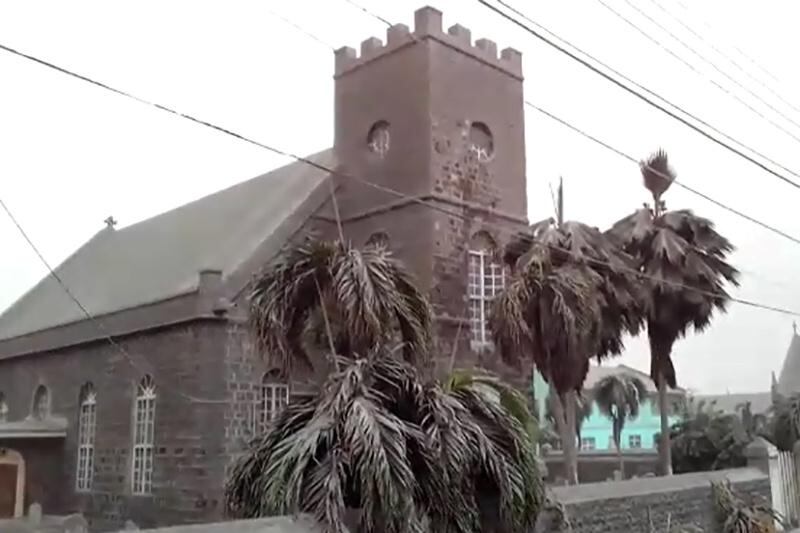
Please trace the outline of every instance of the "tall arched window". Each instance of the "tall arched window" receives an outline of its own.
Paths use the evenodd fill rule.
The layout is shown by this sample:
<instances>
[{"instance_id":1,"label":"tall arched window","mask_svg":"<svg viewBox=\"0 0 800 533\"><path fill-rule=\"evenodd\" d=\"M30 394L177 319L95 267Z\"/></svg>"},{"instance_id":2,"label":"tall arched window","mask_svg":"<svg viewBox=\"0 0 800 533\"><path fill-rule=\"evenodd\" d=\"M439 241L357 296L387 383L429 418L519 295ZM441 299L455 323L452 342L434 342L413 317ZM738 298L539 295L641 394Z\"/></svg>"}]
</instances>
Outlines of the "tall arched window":
<instances>
[{"instance_id":1,"label":"tall arched window","mask_svg":"<svg viewBox=\"0 0 800 533\"><path fill-rule=\"evenodd\" d=\"M32 417L38 420L41 420L49 417L50 413L50 393L46 386L40 384L36 389L34 393L32 409Z\"/></svg>"},{"instance_id":2,"label":"tall arched window","mask_svg":"<svg viewBox=\"0 0 800 533\"><path fill-rule=\"evenodd\" d=\"M152 478L153 470L156 388L151 376L147 375L142 378L137 387L134 409L133 446L132 477L132 493L141 495L148 494L152 491Z\"/></svg>"},{"instance_id":3,"label":"tall arched window","mask_svg":"<svg viewBox=\"0 0 800 533\"><path fill-rule=\"evenodd\" d=\"M263 375L259 391L256 408L256 429L263 432L271 421L275 418L286 405L289 399L289 388L288 384L280 380L280 377L276 371L269 371Z\"/></svg>"},{"instance_id":4,"label":"tall arched window","mask_svg":"<svg viewBox=\"0 0 800 533\"><path fill-rule=\"evenodd\" d=\"M488 235L482 233L477 235L472 239L468 253L468 278L467 283L468 289L470 322L473 347L480 348L489 345L492 339L489 324L489 316L491 308L491 303L495 296L503 290L504 284L504 271L501 264L494 260L494 243Z\"/></svg>"},{"instance_id":5,"label":"tall arched window","mask_svg":"<svg viewBox=\"0 0 800 533\"><path fill-rule=\"evenodd\" d=\"M8 418L8 413L9 409L5 399L5 394L2 392L0 392L0 422L6 422Z\"/></svg>"},{"instance_id":6,"label":"tall arched window","mask_svg":"<svg viewBox=\"0 0 800 533\"><path fill-rule=\"evenodd\" d=\"M79 397L78 438L78 454L76 480L76 487L78 491L91 491L93 481L95 450L96 419L97 397L92 383L85 383L81 389Z\"/></svg>"}]
</instances>

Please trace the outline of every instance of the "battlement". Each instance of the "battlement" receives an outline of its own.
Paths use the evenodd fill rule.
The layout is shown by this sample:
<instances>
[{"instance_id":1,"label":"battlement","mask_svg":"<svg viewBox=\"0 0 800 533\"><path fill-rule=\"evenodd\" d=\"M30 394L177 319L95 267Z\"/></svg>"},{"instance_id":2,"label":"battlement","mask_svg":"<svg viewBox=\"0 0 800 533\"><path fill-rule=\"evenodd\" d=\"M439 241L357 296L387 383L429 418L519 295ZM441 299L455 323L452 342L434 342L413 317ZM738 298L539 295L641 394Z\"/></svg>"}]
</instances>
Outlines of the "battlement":
<instances>
[{"instance_id":1,"label":"battlement","mask_svg":"<svg viewBox=\"0 0 800 533\"><path fill-rule=\"evenodd\" d=\"M447 32L443 32L442 12L432 7L422 7L415 12L413 34L405 24L396 24L386 30L386 43L375 37L370 37L361 43L360 54L352 47L343 47L335 51L335 77L340 76L380 57L428 39L432 39L497 68L518 79L522 80L522 57L520 52L512 48L504 48L498 57L496 42L485 38L477 39L473 45L470 30L458 24L451 26Z\"/></svg>"}]
</instances>

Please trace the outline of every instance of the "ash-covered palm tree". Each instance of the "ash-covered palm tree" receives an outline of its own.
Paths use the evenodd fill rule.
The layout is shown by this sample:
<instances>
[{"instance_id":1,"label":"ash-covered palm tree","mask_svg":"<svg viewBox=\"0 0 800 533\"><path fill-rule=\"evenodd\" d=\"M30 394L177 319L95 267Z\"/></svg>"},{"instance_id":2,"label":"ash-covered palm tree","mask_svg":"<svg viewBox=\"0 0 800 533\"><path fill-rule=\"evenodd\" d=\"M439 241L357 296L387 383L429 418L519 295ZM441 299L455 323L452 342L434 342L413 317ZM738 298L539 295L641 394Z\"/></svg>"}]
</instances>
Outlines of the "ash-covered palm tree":
<instances>
[{"instance_id":1,"label":"ash-covered palm tree","mask_svg":"<svg viewBox=\"0 0 800 533\"><path fill-rule=\"evenodd\" d=\"M267 356L269 364L288 371L296 361L307 367L313 367L306 343L309 334L330 343L326 351L344 355L355 353L368 353L375 346L399 337L404 343L403 353L406 359L416 364L429 353L431 345L431 311L427 298L417 287L412 277L398 260L382 245L368 246L360 250L338 241L322 241L309 236L300 244L284 252L274 264L270 264L254 282L250 298L249 316L259 351Z\"/></svg>"},{"instance_id":2,"label":"ash-covered palm tree","mask_svg":"<svg viewBox=\"0 0 800 533\"><path fill-rule=\"evenodd\" d=\"M709 326L716 311L724 312L731 298L725 289L726 282L738 287L738 271L726 261L734 246L716 230L711 220L696 215L690 210L668 210L662 196L677 177L664 150L659 150L640 164L645 187L652 193L653 205L648 205L616 223L608 233L624 250L636 258L648 293L647 328L651 354L651 376L658 387L662 437L660 443L661 467L664 473L671 473L667 394L667 388L677 388L677 381L671 356L674 343L690 331L701 332Z\"/></svg>"},{"instance_id":3,"label":"ash-covered palm tree","mask_svg":"<svg viewBox=\"0 0 800 533\"><path fill-rule=\"evenodd\" d=\"M606 416L612 420L612 435L618 454L620 473L624 480L624 461L621 446L621 435L627 421L632 420L638 417L641 404L646 399L646 386L640 379L634 376L619 374L606 376L594 388L594 397L600 411Z\"/></svg>"},{"instance_id":4,"label":"ash-covered palm tree","mask_svg":"<svg viewBox=\"0 0 800 533\"><path fill-rule=\"evenodd\" d=\"M331 375L315 396L288 405L269 432L253 442L251 451L235 464L226 487L226 505L233 516L248 517L305 512L314 515L329 533L344 531L346 511L355 510L360 531L419 532L425 530L463 533L483 531L522 532L531 530L544 500L533 444L523 421L530 416L523 396L489 376L458 372L444 383L424 383L414 367L380 347L366 358L340 360L341 369Z\"/></svg>"},{"instance_id":5,"label":"ash-covered palm tree","mask_svg":"<svg viewBox=\"0 0 800 533\"><path fill-rule=\"evenodd\" d=\"M539 371L554 391L554 412L562 439L568 482L577 484L577 458L574 428L576 424L576 391L580 391L588 371L590 357L599 358L619 354L623 347L623 335L637 333L641 327L644 307L634 261L596 228L577 222L563 222L563 196L559 190L558 222L547 220L534 225L507 246L504 257L513 274L504 291L495 300L491 321L494 337L503 359L510 364L518 364L521 358L532 359Z\"/></svg>"}]
</instances>

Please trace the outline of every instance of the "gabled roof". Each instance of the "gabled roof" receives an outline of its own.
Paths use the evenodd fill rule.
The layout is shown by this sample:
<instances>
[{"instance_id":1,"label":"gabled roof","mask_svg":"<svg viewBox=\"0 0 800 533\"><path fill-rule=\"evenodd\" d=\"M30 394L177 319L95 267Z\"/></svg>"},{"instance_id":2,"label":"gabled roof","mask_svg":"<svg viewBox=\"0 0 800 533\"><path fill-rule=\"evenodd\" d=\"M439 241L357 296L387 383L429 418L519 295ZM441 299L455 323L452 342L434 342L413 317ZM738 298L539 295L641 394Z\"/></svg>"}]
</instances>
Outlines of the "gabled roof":
<instances>
[{"instance_id":1,"label":"gabled roof","mask_svg":"<svg viewBox=\"0 0 800 533\"><path fill-rule=\"evenodd\" d=\"M320 204L313 201L327 176L326 172L302 162L295 162L141 222L118 230L107 227L94 236L56 269L58 276L87 310L96 317L164 300L198 290L199 271L206 269L220 270L224 282L258 251L262 254L265 247L276 253L285 242L287 236L278 231L292 218L298 228ZM86 319L85 314L52 276L48 275L0 316L0 341ZM308 158L330 169L336 166L333 150L326 150Z\"/></svg>"},{"instance_id":2,"label":"gabled roof","mask_svg":"<svg viewBox=\"0 0 800 533\"><path fill-rule=\"evenodd\" d=\"M778 393L785 396L795 393L800 393L800 338L795 327L789 347L786 354L778 380L777 389Z\"/></svg>"},{"instance_id":3,"label":"gabled roof","mask_svg":"<svg viewBox=\"0 0 800 533\"><path fill-rule=\"evenodd\" d=\"M613 375L624 375L633 376L639 378L645 386L648 393L657 394L657 389L649 374L643 372L628 366L620 364L615 366L590 365L589 372L583 386L583 390L592 390L603 378ZM681 394L684 392L682 388L678 388L667 392Z\"/></svg>"}]
</instances>

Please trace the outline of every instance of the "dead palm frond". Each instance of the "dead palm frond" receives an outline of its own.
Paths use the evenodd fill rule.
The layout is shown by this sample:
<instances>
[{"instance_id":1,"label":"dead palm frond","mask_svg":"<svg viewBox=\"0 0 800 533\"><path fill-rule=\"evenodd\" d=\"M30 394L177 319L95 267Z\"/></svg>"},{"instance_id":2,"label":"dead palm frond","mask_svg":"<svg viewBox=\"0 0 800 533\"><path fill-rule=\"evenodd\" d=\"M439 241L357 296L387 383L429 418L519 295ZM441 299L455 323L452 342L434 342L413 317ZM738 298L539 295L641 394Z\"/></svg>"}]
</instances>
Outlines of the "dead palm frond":
<instances>
[{"instance_id":1,"label":"dead palm frond","mask_svg":"<svg viewBox=\"0 0 800 533\"><path fill-rule=\"evenodd\" d=\"M500 531L521 532L532 528L544 497L532 443L523 421L525 413L512 414L507 405L519 406L515 400L509 403L505 387L490 376L460 374L444 383L422 383L414 367L384 351L374 353L363 359L342 360L342 370L331 375L313 398L288 405L268 433L253 442L250 451L234 465L226 489L227 507L233 515L247 517L304 512L313 514L330 532L341 532L345 509L358 509L359 528L365 531L420 531L424 523L432 530L470 533L480 531L484 524L500 525Z\"/></svg>"},{"instance_id":2,"label":"dead palm frond","mask_svg":"<svg viewBox=\"0 0 800 533\"><path fill-rule=\"evenodd\" d=\"M371 246L358 250L338 241L330 242L307 238L304 242L286 251L254 281L250 295L250 319L259 351L267 357L271 365L284 370L290 369L295 359L310 368L311 361L304 343L304 335L318 310L324 312L333 335L334 348L338 354L366 353L379 343L398 335L404 343L403 353L407 361L422 363L428 356L431 344L431 308L425 295L415 285L412 277L384 246Z\"/></svg>"}]
</instances>

